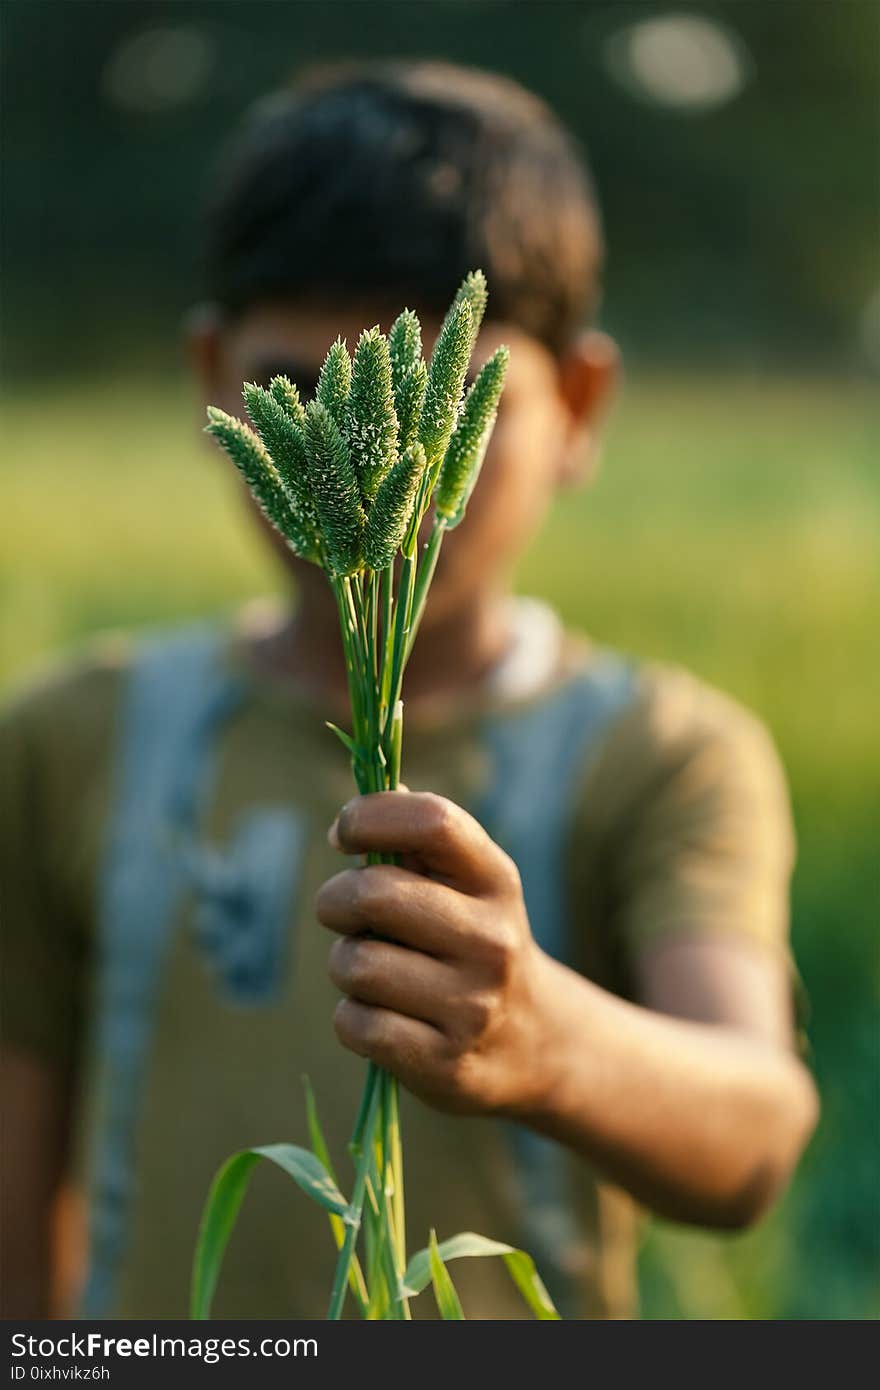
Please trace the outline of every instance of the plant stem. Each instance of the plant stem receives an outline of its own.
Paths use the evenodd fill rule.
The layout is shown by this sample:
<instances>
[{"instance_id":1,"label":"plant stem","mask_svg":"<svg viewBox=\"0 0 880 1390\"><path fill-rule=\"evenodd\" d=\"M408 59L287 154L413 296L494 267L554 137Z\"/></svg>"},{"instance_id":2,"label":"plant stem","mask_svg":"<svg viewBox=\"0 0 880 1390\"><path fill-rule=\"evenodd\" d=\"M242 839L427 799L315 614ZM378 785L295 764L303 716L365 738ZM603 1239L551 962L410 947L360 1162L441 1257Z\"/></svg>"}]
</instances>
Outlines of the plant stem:
<instances>
[{"instance_id":1,"label":"plant stem","mask_svg":"<svg viewBox=\"0 0 880 1390\"><path fill-rule=\"evenodd\" d=\"M408 652L407 636L416 578L416 559L412 556L405 556L394 620L394 633L391 672L388 689L388 710L386 727L384 733L385 743L389 741L391 731L390 726L396 704L400 699L404 669Z\"/></svg>"},{"instance_id":2,"label":"plant stem","mask_svg":"<svg viewBox=\"0 0 880 1390\"><path fill-rule=\"evenodd\" d=\"M381 576L374 573L334 581L349 683L355 749L353 768L360 791L394 789L399 786L402 748L403 706L400 696L404 670L411 645L410 629L414 611L420 616L444 528L436 525L421 566L413 549L405 558L395 602L393 565ZM396 1078L370 1062L350 1147L357 1168L349 1217L336 1268L328 1318L337 1321L341 1316L368 1193L373 1195L366 1228L369 1301L364 1316L410 1319L409 1302L399 1295L406 1262L402 1150L399 1119L399 1087ZM393 862L394 856L370 856L369 862Z\"/></svg>"},{"instance_id":3,"label":"plant stem","mask_svg":"<svg viewBox=\"0 0 880 1390\"><path fill-rule=\"evenodd\" d=\"M401 1283L405 1268L405 1244L401 1243L398 1215L398 1179L396 1158L399 1150L398 1113L398 1083L390 1073L383 1073L382 1128L381 1149L384 1228L383 1235L383 1255L390 1295L391 1318L408 1320L411 1316L407 1299L401 1297Z\"/></svg>"},{"instance_id":4,"label":"plant stem","mask_svg":"<svg viewBox=\"0 0 880 1390\"><path fill-rule=\"evenodd\" d=\"M364 1130L368 1142L362 1145L357 1165L354 1188L346 1223L345 1238L338 1258L328 1312L328 1320L340 1320L352 1262L362 1218L367 1176L373 1152L372 1138L381 1094L381 1087L377 1085L378 1069L372 1070L368 1074L366 1085L370 1088Z\"/></svg>"},{"instance_id":5,"label":"plant stem","mask_svg":"<svg viewBox=\"0 0 880 1390\"><path fill-rule=\"evenodd\" d=\"M417 634L426 603L428 590L435 571L440 550L447 528L443 521L435 520L430 537L420 564L413 594L411 610L407 627L407 641L403 661L404 667L408 659Z\"/></svg>"}]
</instances>

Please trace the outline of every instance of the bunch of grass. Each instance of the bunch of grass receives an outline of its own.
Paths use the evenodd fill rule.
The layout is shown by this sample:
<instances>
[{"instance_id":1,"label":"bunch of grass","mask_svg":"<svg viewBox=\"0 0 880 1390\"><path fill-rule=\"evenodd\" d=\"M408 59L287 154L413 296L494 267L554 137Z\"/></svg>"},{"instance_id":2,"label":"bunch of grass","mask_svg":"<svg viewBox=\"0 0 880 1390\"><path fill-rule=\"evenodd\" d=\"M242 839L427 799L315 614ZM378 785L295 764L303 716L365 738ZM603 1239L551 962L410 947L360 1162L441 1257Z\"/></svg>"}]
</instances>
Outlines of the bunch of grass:
<instances>
[{"instance_id":1,"label":"bunch of grass","mask_svg":"<svg viewBox=\"0 0 880 1390\"><path fill-rule=\"evenodd\" d=\"M385 338L376 326L362 333L352 359L341 339L330 346L313 401L303 404L296 386L284 377L273 378L267 390L248 382L242 393L255 429L212 406L207 427L237 467L266 516L296 554L324 569L336 598L351 701L351 733L330 725L350 754L354 779L360 793L393 790L399 785L403 722L402 684L444 535L462 520L491 435L508 361L508 349L501 347L487 360L463 400L464 383L487 300L486 278L478 271L466 276L444 320L429 363L423 360L419 319L404 309ZM327 1317L341 1318L349 1291L363 1317L407 1319L411 1300L431 1281L442 1317L464 1317L445 1260L463 1256L500 1255L533 1312L541 1319L557 1316L529 1255L470 1233L431 1243L407 1260L397 1081L390 1074L370 1063L349 1149L355 1167L351 1199L341 1195L308 1083L306 1098L312 1151L284 1144L244 1151L228 1160L215 1179L204 1210L193 1272L192 1314L207 1317L223 1254L253 1167L261 1159L274 1162L328 1212L339 1253ZM417 537L433 503L431 534L420 551ZM364 1260L357 1252L363 1232Z\"/></svg>"}]
</instances>

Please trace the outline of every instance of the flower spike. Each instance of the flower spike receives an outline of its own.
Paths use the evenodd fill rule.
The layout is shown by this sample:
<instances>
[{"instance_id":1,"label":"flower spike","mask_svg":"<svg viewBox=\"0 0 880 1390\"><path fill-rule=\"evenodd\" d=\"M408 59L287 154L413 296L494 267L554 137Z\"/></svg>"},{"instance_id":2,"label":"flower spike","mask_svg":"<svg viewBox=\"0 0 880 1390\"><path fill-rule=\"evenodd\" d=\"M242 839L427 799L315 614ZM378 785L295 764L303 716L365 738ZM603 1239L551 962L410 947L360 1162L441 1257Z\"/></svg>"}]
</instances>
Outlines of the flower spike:
<instances>
[{"instance_id":1,"label":"flower spike","mask_svg":"<svg viewBox=\"0 0 880 1390\"><path fill-rule=\"evenodd\" d=\"M337 338L330 348L323 364L317 386L316 397L327 409L341 429L345 428L346 408L351 384L352 368L351 361L345 343L341 338Z\"/></svg>"},{"instance_id":2,"label":"flower spike","mask_svg":"<svg viewBox=\"0 0 880 1390\"><path fill-rule=\"evenodd\" d=\"M394 406L389 349L387 340L376 326L361 334L354 356L351 383L346 412L346 430L354 468L360 484L361 495L367 504L373 501L383 480L396 460L397 420Z\"/></svg>"},{"instance_id":3,"label":"flower spike","mask_svg":"<svg viewBox=\"0 0 880 1390\"><path fill-rule=\"evenodd\" d=\"M436 515L451 529L461 521L478 476L494 425L509 358L509 348L501 346L484 365L469 391L445 456L435 492Z\"/></svg>"},{"instance_id":4,"label":"flower spike","mask_svg":"<svg viewBox=\"0 0 880 1390\"><path fill-rule=\"evenodd\" d=\"M416 441L408 447L386 477L379 489L367 519L364 541L364 554L367 565L374 570L382 570L391 564L400 548L410 522L417 492L425 471L426 461L423 446Z\"/></svg>"},{"instance_id":5,"label":"flower spike","mask_svg":"<svg viewBox=\"0 0 880 1390\"><path fill-rule=\"evenodd\" d=\"M215 437L238 469L267 519L280 531L295 552L307 559L315 559L315 536L298 513L293 497L286 487L260 437L244 423L213 406L209 406L207 432Z\"/></svg>"},{"instance_id":6,"label":"flower spike","mask_svg":"<svg viewBox=\"0 0 880 1390\"><path fill-rule=\"evenodd\" d=\"M441 463L455 423L471 352L472 332L472 312L466 300L460 300L450 311L442 327L432 354L419 432L419 438L425 449L429 468L434 476Z\"/></svg>"},{"instance_id":7,"label":"flower spike","mask_svg":"<svg viewBox=\"0 0 880 1390\"><path fill-rule=\"evenodd\" d=\"M321 402L313 401L306 408L306 425L305 436L311 485L325 555L330 573L338 577L351 574L361 568L364 519L357 478L346 441L329 411Z\"/></svg>"}]
</instances>

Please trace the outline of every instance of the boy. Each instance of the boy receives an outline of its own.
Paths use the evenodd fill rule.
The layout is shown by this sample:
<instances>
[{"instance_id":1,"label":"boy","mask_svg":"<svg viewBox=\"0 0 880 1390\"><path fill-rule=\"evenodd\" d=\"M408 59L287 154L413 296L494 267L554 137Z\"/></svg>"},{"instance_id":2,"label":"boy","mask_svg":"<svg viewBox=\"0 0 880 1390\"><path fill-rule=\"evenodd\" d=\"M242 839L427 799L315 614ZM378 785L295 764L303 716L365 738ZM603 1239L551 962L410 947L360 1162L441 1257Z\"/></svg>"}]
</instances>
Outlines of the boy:
<instances>
[{"instance_id":1,"label":"boy","mask_svg":"<svg viewBox=\"0 0 880 1390\"><path fill-rule=\"evenodd\" d=\"M345 722L345 681L333 603L322 575L272 543L297 580L295 608L248 610L229 633L198 630L90 657L18 700L4 729L4 1039L6 1059L6 1296L10 1316L44 1315L50 1293L50 1211L64 1173L75 1173L88 1198L88 1261L79 1307L86 1316L181 1316L199 1209L215 1167L237 1147L303 1136L299 1074L312 1077L333 1153L343 1155L367 1056L392 1069L404 1085L410 1243L469 1229L527 1246L566 1316L631 1315L635 1202L677 1220L730 1229L753 1223L785 1185L816 1120L816 1093L794 1050L785 915L792 846L784 782L767 736L750 715L680 670L639 667L565 632L544 605L509 598L509 571L556 492L588 474L618 364L613 344L584 325L596 307L601 250L596 206L569 139L542 103L504 79L433 64L405 62L320 71L257 111L226 161L211 211L207 262L211 302L194 320L188 345L204 399L240 414L240 383L286 372L309 395L329 341L415 307L430 339L460 278L482 265L491 299L475 360L507 341L512 365L492 448L466 519L446 545L406 681L405 792L352 800L346 755L321 728L327 715ZM334 1256L323 1216L270 1173L259 1173L230 1247L215 1306L217 1316L323 1316ZM522 1315L498 1262L461 1261L454 1274L471 1317ZM357 867L369 849L403 852L407 868Z\"/></svg>"}]
</instances>

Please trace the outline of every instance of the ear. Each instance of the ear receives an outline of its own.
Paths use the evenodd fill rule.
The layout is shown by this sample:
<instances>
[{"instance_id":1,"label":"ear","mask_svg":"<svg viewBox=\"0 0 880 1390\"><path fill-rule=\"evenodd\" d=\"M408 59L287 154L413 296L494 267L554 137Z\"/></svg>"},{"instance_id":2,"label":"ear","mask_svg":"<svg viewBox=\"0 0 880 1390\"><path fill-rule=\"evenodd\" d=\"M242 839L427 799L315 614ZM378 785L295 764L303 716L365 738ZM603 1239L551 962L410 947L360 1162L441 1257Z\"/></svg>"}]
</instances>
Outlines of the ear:
<instances>
[{"instance_id":1,"label":"ear","mask_svg":"<svg viewBox=\"0 0 880 1390\"><path fill-rule=\"evenodd\" d=\"M590 478L598 468L600 438L603 425L615 395L620 378L621 364L620 352L614 340L606 334L597 330L589 330L580 336L560 361L558 367L559 393L569 417L569 429L560 460L559 482L564 486L573 486Z\"/></svg>"},{"instance_id":2,"label":"ear","mask_svg":"<svg viewBox=\"0 0 880 1390\"><path fill-rule=\"evenodd\" d=\"M185 316L182 327L183 347L192 374L205 401L214 401L219 397L224 376L223 369L223 350L221 326L221 313L217 306L209 303L202 303L192 307Z\"/></svg>"}]
</instances>

